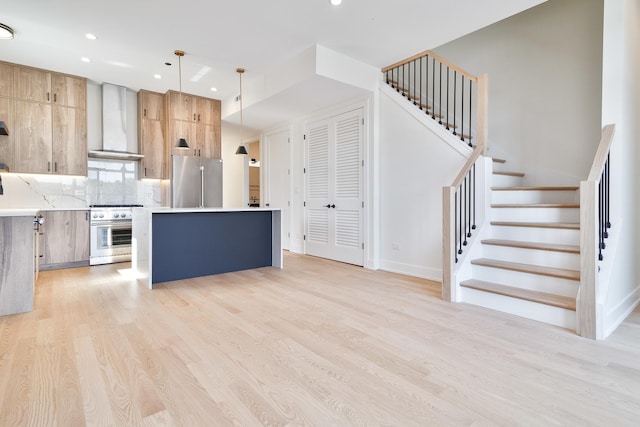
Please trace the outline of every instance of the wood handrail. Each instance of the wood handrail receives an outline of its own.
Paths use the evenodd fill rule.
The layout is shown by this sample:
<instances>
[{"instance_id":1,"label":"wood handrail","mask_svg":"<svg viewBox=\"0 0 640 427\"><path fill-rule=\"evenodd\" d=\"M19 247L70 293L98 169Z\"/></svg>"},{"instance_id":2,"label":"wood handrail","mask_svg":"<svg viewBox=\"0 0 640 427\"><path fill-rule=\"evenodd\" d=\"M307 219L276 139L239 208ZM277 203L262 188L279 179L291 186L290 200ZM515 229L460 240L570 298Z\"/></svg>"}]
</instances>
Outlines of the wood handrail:
<instances>
[{"instance_id":1,"label":"wood handrail","mask_svg":"<svg viewBox=\"0 0 640 427\"><path fill-rule=\"evenodd\" d=\"M608 154L609 154L615 132L615 124L609 124L604 126L602 131L601 138L594 160L588 176L587 181L598 182L604 169Z\"/></svg>"},{"instance_id":2,"label":"wood handrail","mask_svg":"<svg viewBox=\"0 0 640 427\"><path fill-rule=\"evenodd\" d=\"M482 147L476 146L459 173L456 177L451 186L452 187L457 189L461 185L465 178L468 174L471 168L475 163L483 151Z\"/></svg>"},{"instance_id":3,"label":"wood handrail","mask_svg":"<svg viewBox=\"0 0 640 427\"><path fill-rule=\"evenodd\" d=\"M477 77L457 66L452 63L429 50L427 50L422 52L383 68L381 72L385 73L390 70L395 68L409 63L415 60L425 56L429 56L436 59L443 64L463 75L472 81L477 82Z\"/></svg>"}]
</instances>

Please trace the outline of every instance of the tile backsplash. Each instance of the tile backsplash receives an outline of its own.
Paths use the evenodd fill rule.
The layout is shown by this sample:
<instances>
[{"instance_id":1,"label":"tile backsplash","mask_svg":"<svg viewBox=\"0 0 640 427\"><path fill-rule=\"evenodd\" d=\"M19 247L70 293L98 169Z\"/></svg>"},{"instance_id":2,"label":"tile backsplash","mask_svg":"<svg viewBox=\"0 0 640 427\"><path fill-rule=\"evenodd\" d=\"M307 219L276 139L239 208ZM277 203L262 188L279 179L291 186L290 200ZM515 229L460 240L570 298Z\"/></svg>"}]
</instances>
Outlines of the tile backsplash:
<instances>
[{"instance_id":1,"label":"tile backsplash","mask_svg":"<svg viewBox=\"0 0 640 427\"><path fill-rule=\"evenodd\" d=\"M163 206L163 188L166 182L155 180L137 180L137 173L138 163L133 161L94 160L90 159L88 163L88 177L79 177L56 175L39 175L3 173L2 178L4 194L0 196L0 209L17 208L70 208L85 208L92 204L140 204L151 207Z\"/></svg>"}]
</instances>

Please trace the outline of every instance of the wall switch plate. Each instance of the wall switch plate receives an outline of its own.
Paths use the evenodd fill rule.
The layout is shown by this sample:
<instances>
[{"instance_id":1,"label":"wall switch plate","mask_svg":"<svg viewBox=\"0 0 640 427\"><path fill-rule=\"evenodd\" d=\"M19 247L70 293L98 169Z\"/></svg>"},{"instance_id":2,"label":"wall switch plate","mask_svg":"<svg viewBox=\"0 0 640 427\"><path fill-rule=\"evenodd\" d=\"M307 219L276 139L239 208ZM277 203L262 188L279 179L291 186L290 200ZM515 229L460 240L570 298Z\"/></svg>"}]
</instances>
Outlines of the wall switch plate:
<instances>
[{"instance_id":1,"label":"wall switch plate","mask_svg":"<svg viewBox=\"0 0 640 427\"><path fill-rule=\"evenodd\" d=\"M392 250L399 250L400 248L400 247L399 243L395 242L393 243L392 244Z\"/></svg>"}]
</instances>

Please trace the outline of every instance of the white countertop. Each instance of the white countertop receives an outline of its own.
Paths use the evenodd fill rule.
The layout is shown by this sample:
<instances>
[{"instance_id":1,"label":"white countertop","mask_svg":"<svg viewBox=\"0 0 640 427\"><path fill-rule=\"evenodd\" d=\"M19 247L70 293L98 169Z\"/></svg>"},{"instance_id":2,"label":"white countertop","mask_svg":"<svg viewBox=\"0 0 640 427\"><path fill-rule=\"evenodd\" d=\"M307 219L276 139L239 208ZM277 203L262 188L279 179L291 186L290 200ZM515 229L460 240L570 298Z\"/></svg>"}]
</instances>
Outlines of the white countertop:
<instances>
[{"instance_id":1,"label":"white countertop","mask_svg":"<svg viewBox=\"0 0 640 427\"><path fill-rule=\"evenodd\" d=\"M0 209L0 217L8 217L29 216L36 216L41 209L31 208L33 209Z\"/></svg>"},{"instance_id":2,"label":"white countertop","mask_svg":"<svg viewBox=\"0 0 640 427\"><path fill-rule=\"evenodd\" d=\"M242 212L265 211L280 211L280 208L176 208L158 207L148 208L142 207L144 208L134 208L134 210L138 209L146 211L152 213L201 213L230 212Z\"/></svg>"}]
</instances>

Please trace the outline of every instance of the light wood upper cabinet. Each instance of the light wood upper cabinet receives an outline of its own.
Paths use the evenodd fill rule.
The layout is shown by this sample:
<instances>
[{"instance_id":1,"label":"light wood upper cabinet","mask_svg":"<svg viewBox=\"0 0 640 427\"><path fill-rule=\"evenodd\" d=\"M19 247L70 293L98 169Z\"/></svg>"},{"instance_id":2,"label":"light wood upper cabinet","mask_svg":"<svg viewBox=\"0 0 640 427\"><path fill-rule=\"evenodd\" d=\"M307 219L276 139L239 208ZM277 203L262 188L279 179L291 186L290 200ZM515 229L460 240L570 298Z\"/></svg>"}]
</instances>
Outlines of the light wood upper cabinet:
<instances>
[{"instance_id":1,"label":"light wood upper cabinet","mask_svg":"<svg viewBox=\"0 0 640 427\"><path fill-rule=\"evenodd\" d=\"M58 174L76 175L87 176L87 123L86 110L83 109L71 108L54 105L53 108L52 139L53 161L53 168L52 172Z\"/></svg>"},{"instance_id":2,"label":"light wood upper cabinet","mask_svg":"<svg viewBox=\"0 0 640 427\"><path fill-rule=\"evenodd\" d=\"M79 211L43 211L42 214L45 220L43 231L42 248L42 267L58 264L64 264L84 262L88 262L89 258L90 237L89 210L81 210Z\"/></svg>"},{"instance_id":3,"label":"light wood upper cabinet","mask_svg":"<svg viewBox=\"0 0 640 427\"><path fill-rule=\"evenodd\" d=\"M86 87L87 89L86 79L54 73L51 78L52 86L52 102L58 105L82 109L86 109Z\"/></svg>"},{"instance_id":4,"label":"light wood upper cabinet","mask_svg":"<svg viewBox=\"0 0 640 427\"><path fill-rule=\"evenodd\" d=\"M169 91L166 98L167 105L166 110L170 113L166 126L167 130L166 134L168 138L169 152L174 155L181 155L198 156L214 158L221 158L220 112L220 102L221 101L182 93L183 101L181 105L179 92ZM189 150L176 149L175 145L179 137L185 137L189 145ZM180 111L180 105L184 108L184 112Z\"/></svg>"},{"instance_id":5,"label":"light wood upper cabinet","mask_svg":"<svg viewBox=\"0 0 640 427\"><path fill-rule=\"evenodd\" d=\"M141 162L140 173L140 178L153 179L164 179L168 178L167 158L167 150L164 135L164 95L158 93L141 90L138 94L139 134L140 150L144 157Z\"/></svg>"},{"instance_id":6,"label":"light wood upper cabinet","mask_svg":"<svg viewBox=\"0 0 640 427\"><path fill-rule=\"evenodd\" d=\"M14 129L9 129L14 135L14 147L15 151L14 166L14 172L39 173L52 173L52 113L50 104L15 100L15 122Z\"/></svg>"},{"instance_id":7,"label":"light wood upper cabinet","mask_svg":"<svg viewBox=\"0 0 640 427\"><path fill-rule=\"evenodd\" d=\"M18 99L46 103L51 102L51 74L47 71L26 67L20 67L16 66L13 73L14 79L14 96Z\"/></svg>"},{"instance_id":8,"label":"light wood upper cabinet","mask_svg":"<svg viewBox=\"0 0 640 427\"><path fill-rule=\"evenodd\" d=\"M193 110L194 96L183 93L181 96L179 92L172 91L168 91L168 105L169 119L174 120L193 121Z\"/></svg>"},{"instance_id":9,"label":"light wood upper cabinet","mask_svg":"<svg viewBox=\"0 0 640 427\"><path fill-rule=\"evenodd\" d=\"M14 153L15 147L14 143L15 101L8 98L0 98L0 117L6 124L9 130L10 135L0 135L0 163L7 165L10 171L14 171Z\"/></svg>"},{"instance_id":10,"label":"light wood upper cabinet","mask_svg":"<svg viewBox=\"0 0 640 427\"><path fill-rule=\"evenodd\" d=\"M0 97L13 97L13 68L10 64L4 63L0 63Z\"/></svg>"},{"instance_id":11,"label":"light wood upper cabinet","mask_svg":"<svg viewBox=\"0 0 640 427\"><path fill-rule=\"evenodd\" d=\"M164 94L142 90L140 90L138 98L138 102L140 117L142 119L159 120L163 120L164 116Z\"/></svg>"},{"instance_id":12,"label":"light wood upper cabinet","mask_svg":"<svg viewBox=\"0 0 640 427\"><path fill-rule=\"evenodd\" d=\"M3 101L0 110L9 106L8 126L11 133L8 146L0 149L0 162L8 163L10 171L26 173L45 173L79 175L87 176L87 154L86 79L8 63L0 63L0 99L3 94L9 93L8 103ZM8 92L4 88L8 78L11 83L11 88Z\"/></svg>"}]
</instances>

